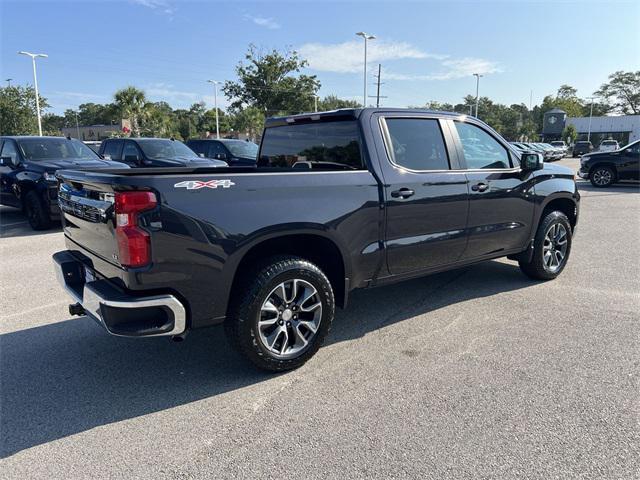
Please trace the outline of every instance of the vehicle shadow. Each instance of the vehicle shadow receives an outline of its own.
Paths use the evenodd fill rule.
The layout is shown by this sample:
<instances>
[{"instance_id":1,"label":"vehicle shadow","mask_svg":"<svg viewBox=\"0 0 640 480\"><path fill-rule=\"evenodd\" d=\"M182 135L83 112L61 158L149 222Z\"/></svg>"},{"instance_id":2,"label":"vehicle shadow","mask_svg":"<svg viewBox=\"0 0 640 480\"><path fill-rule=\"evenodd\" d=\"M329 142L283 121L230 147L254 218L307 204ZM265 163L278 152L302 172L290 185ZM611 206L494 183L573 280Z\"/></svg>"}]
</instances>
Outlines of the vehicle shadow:
<instances>
[{"instance_id":1,"label":"vehicle shadow","mask_svg":"<svg viewBox=\"0 0 640 480\"><path fill-rule=\"evenodd\" d=\"M53 222L50 229L41 231L34 231L29 224L26 215L20 210L15 208L0 206L0 238L5 238L29 236L51 233L61 231L61 226L60 222Z\"/></svg>"},{"instance_id":2,"label":"vehicle shadow","mask_svg":"<svg viewBox=\"0 0 640 480\"><path fill-rule=\"evenodd\" d=\"M173 343L165 339L125 339L110 336L91 320L84 317L0 335L0 402L2 409L0 420L1 453L2 458L26 449L100 426L171 408L272 379L274 375L257 370L230 349L221 326L194 332L181 343ZM489 262L472 267L405 282L384 288L354 292L347 310L339 311L327 344L332 344L360 337L376 329L445 307L454 303L527 287L536 284L521 274L516 264Z\"/></svg>"},{"instance_id":3,"label":"vehicle shadow","mask_svg":"<svg viewBox=\"0 0 640 480\"><path fill-rule=\"evenodd\" d=\"M598 187L594 187L589 181L578 181L576 183L580 191L588 192L601 193L606 193L610 192L619 193L640 193L640 182L634 181L622 181L614 184L609 187L602 188Z\"/></svg>"}]
</instances>

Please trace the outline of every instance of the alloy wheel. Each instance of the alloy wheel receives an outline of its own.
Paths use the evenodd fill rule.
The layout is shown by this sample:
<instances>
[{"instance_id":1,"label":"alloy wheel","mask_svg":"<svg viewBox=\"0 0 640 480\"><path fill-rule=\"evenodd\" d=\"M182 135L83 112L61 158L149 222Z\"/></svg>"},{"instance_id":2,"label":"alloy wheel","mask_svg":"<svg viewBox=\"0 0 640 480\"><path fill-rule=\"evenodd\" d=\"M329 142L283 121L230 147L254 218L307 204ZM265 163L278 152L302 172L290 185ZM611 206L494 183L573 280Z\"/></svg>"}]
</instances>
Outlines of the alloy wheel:
<instances>
[{"instance_id":1,"label":"alloy wheel","mask_svg":"<svg viewBox=\"0 0 640 480\"><path fill-rule=\"evenodd\" d=\"M557 272L564 264L566 257L568 245L568 237L566 227L560 223L555 223L549 227L546 233L543 246L543 261L545 269L550 272L553 273Z\"/></svg>"},{"instance_id":2,"label":"alloy wheel","mask_svg":"<svg viewBox=\"0 0 640 480\"><path fill-rule=\"evenodd\" d=\"M612 174L610 170L606 169L598 169L593 174L593 179L594 183L600 186L605 186L611 183L612 179Z\"/></svg>"},{"instance_id":3,"label":"alloy wheel","mask_svg":"<svg viewBox=\"0 0 640 480\"><path fill-rule=\"evenodd\" d=\"M322 317L322 303L317 289L310 283L301 279L289 279L276 286L267 296L261 307L258 322L258 331L260 340L263 345L270 353L279 358L294 358L303 353L317 333Z\"/></svg>"}]
</instances>

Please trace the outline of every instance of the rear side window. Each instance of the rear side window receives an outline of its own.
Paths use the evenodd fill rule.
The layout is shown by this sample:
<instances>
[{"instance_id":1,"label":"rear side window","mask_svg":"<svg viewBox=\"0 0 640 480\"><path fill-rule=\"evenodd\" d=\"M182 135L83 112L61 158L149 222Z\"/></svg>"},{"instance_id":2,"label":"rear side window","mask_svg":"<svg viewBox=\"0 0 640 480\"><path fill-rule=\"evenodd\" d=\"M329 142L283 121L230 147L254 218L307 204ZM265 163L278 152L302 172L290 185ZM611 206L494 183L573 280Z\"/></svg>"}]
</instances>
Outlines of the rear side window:
<instances>
[{"instance_id":1,"label":"rear side window","mask_svg":"<svg viewBox=\"0 0 640 480\"><path fill-rule=\"evenodd\" d=\"M454 121L463 148L464 156L468 169L492 169L509 168L510 164L508 152L499 142L486 132L477 126L467 123Z\"/></svg>"},{"instance_id":2,"label":"rear side window","mask_svg":"<svg viewBox=\"0 0 640 480\"><path fill-rule=\"evenodd\" d=\"M216 158L216 155L226 155L226 150L222 144L214 141L215 142L209 142L209 148L208 157L212 158Z\"/></svg>"},{"instance_id":3,"label":"rear side window","mask_svg":"<svg viewBox=\"0 0 640 480\"><path fill-rule=\"evenodd\" d=\"M330 170L359 170L364 169L360 147L360 135L356 121L336 121L334 122L319 122L271 127L266 129L263 137L258 166L289 167L297 169Z\"/></svg>"},{"instance_id":4,"label":"rear side window","mask_svg":"<svg viewBox=\"0 0 640 480\"><path fill-rule=\"evenodd\" d=\"M449 170L449 162L442 133L438 121L434 119L402 118L387 118L385 120L391 145L389 151L393 164L412 170L422 171L429 170Z\"/></svg>"},{"instance_id":5,"label":"rear side window","mask_svg":"<svg viewBox=\"0 0 640 480\"><path fill-rule=\"evenodd\" d=\"M120 140L111 140L105 142L105 146L103 156L111 158L113 160L120 160L120 152L121 146L123 142Z\"/></svg>"}]
</instances>

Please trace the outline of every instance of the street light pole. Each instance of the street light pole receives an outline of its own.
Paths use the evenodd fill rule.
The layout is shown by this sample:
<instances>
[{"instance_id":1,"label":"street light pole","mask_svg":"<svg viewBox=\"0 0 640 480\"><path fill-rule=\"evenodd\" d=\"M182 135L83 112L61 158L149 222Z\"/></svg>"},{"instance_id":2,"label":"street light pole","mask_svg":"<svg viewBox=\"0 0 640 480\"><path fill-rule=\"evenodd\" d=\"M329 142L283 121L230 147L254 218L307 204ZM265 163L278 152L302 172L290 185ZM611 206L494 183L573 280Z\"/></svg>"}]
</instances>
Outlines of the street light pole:
<instances>
[{"instance_id":1,"label":"street light pole","mask_svg":"<svg viewBox=\"0 0 640 480\"><path fill-rule=\"evenodd\" d=\"M78 116L78 112L74 110L76 121L77 137L79 141L80 139L79 122Z\"/></svg>"},{"instance_id":2,"label":"street light pole","mask_svg":"<svg viewBox=\"0 0 640 480\"><path fill-rule=\"evenodd\" d=\"M37 80L36 67L36 63L35 61L36 57L48 58L48 54L35 54L28 52L24 51L20 51L17 53L31 57L33 69L34 83L36 102L37 115L39 132L39 136L42 136L42 128L40 108L39 101L39 96Z\"/></svg>"},{"instance_id":3,"label":"street light pole","mask_svg":"<svg viewBox=\"0 0 640 480\"><path fill-rule=\"evenodd\" d=\"M587 141L590 141L591 125L592 121L593 107L593 101L594 97L590 97L591 101L590 110L589 122L588 127L588 136Z\"/></svg>"},{"instance_id":4,"label":"street light pole","mask_svg":"<svg viewBox=\"0 0 640 480\"><path fill-rule=\"evenodd\" d=\"M8 87L11 87L11 81L14 79L10 78L8 78L5 80L8 84Z\"/></svg>"},{"instance_id":5,"label":"street light pole","mask_svg":"<svg viewBox=\"0 0 640 480\"><path fill-rule=\"evenodd\" d=\"M216 128L216 138L218 139L220 138L219 133L219 120L218 116L217 97L217 85L222 82L212 80L208 80L208 82L213 84L214 86L214 106L215 110Z\"/></svg>"},{"instance_id":6,"label":"street light pole","mask_svg":"<svg viewBox=\"0 0 640 480\"><path fill-rule=\"evenodd\" d=\"M363 107L366 107L367 97L367 41L377 38L373 35L371 35L364 32L357 32L356 35L361 36L364 40L364 84L363 103Z\"/></svg>"},{"instance_id":7,"label":"street light pole","mask_svg":"<svg viewBox=\"0 0 640 480\"><path fill-rule=\"evenodd\" d=\"M476 96L475 115L476 118L478 118L479 95L479 81L480 79L483 75L476 73L472 74L477 77Z\"/></svg>"}]
</instances>

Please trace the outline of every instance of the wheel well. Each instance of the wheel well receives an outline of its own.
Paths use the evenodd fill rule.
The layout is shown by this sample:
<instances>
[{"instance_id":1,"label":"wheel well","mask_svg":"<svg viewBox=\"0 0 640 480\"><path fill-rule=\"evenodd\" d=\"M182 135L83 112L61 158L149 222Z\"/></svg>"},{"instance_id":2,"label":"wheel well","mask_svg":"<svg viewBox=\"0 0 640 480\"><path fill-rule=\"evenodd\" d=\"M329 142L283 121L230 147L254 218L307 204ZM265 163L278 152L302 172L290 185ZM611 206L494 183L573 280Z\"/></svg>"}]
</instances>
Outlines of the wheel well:
<instances>
[{"instance_id":1,"label":"wheel well","mask_svg":"<svg viewBox=\"0 0 640 480\"><path fill-rule=\"evenodd\" d=\"M20 195L19 199L21 204L21 207L24 212L26 206L25 202L27 194L32 190L36 190L37 188L34 182L29 181L25 181L20 183L19 187Z\"/></svg>"},{"instance_id":2,"label":"wheel well","mask_svg":"<svg viewBox=\"0 0 640 480\"><path fill-rule=\"evenodd\" d=\"M553 200L546 205L542 214L541 219L544 218L546 213L557 210L563 212L568 218L571 225L572 229L576 226L576 205L571 199L565 198L559 198Z\"/></svg>"},{"instance_id":3,"label":"wheel well","mask_svg":"<svg viewBox=\"0 0 640 480\"><path fill-rule=\"evenodd\" d=\"M294 255L305 259L313 263L323 271L331 283L337 305L343 306L345 298L345 268L341 252L334 242L322 236L310 234L298 234L279 237L266 240L254 246L245 254L236 270L232 286L232 293L236 288L236 283L261 260L276 255Z\"/></svg>"},{"instance_id":4,"label":"wheel well","mask_svg":"<svg viewBox=\"0 0 640 480\"><path fill-rule=\"evenodd\" d=\"M598 167L600 167L604 166L610 168L617 177L617 170L615 165L611 163L603 162L599 162L601 163L597 163L590 167L589 172L590 173Z\"/></svg>"}]
</instances>

